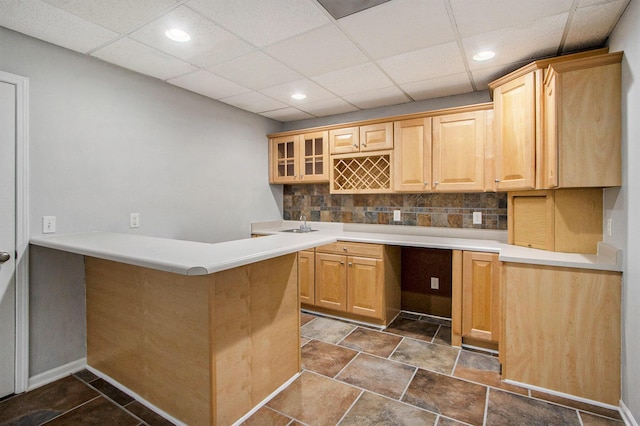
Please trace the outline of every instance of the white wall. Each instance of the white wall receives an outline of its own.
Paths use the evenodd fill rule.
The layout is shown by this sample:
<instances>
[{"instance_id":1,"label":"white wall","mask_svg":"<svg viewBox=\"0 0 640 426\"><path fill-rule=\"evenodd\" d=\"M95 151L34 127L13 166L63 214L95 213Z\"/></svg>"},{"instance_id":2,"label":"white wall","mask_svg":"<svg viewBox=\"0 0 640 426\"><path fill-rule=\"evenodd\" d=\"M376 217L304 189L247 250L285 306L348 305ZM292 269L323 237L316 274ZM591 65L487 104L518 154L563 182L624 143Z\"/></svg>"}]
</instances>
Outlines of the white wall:
<instances>
[{"instance_id":1,"label":"white wall","mask_svg":"<svg viewBox=\"0 0 640 426\"><path fill-rule=\"evenodd\" d=\"M637 164L640 158L640 72L640 2L632 0L609 40L610 51L625 51L622 66L622 94L623 184L622 188L607 190L605 194L605 215L613 218L613 235L608 241L624 250L622 339L622 399L636 421L640 421L640 343L640 265L640 223L633 220L640 216L640 169Z\"/></svg>"},{"instance_id":2,"label":"white wall","mask_svg":"<svg viewBox=\"0 0 640 426\"><path fill-rule=\"evenodd\" d=\"M56 216L58 234L96 230L123 232L201 241L215 242L249 237L251 221L281 219L282 187L268 185L268 147L266 134L281 131L281 123L261 117L83 55L45 43L0 27L0 70L27 77L30 85L30 223L32 236L40 236L42 215ZM84 300L82 271L73 255L32 250L30 292L32 300L30 336L32 353L31 376L84 357ZM130 212L140 212L141 227L131 231L128 226Z\"/></svg>"}]
</instances>

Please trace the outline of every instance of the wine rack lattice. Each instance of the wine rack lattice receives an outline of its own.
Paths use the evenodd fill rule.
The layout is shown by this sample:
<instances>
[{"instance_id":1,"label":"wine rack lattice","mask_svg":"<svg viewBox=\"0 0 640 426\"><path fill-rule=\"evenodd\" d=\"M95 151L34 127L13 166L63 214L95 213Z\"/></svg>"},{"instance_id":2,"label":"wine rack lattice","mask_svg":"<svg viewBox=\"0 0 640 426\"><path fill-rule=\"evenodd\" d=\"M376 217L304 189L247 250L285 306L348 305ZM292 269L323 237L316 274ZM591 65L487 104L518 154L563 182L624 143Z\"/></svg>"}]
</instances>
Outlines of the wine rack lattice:
<instances>
[{"instance_id":1,"label":"wine rack lattice","mask_svg":"<svg viewBox=\"0 0 640 426\"><path fill-rule=\"evenodd\" d=\"M391 188L391 161L389 153L384 155L377 155L353 157L333 158L333 177L331 193L364 193L389 192Z\"/></svg>"}]
</instances>

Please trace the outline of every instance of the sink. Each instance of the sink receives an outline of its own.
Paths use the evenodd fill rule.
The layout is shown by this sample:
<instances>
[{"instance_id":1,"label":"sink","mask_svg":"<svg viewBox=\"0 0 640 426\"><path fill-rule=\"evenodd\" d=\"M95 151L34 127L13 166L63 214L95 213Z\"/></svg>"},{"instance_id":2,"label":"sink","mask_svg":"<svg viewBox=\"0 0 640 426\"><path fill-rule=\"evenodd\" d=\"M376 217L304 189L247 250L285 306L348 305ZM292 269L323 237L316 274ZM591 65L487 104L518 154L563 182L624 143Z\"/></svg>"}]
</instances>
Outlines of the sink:
<instances>
[{"instance_id":1,"label":"sink","mask_svg":"<svg viewBox=\"0 0 640 426\"><path fill-rule=\"evenodd\" d=\"M280 231L281 232L300 233L306 233L318 231L317 229L306 229L294 228L292 229L288 229Z\"/></svg>"}]
</instances>

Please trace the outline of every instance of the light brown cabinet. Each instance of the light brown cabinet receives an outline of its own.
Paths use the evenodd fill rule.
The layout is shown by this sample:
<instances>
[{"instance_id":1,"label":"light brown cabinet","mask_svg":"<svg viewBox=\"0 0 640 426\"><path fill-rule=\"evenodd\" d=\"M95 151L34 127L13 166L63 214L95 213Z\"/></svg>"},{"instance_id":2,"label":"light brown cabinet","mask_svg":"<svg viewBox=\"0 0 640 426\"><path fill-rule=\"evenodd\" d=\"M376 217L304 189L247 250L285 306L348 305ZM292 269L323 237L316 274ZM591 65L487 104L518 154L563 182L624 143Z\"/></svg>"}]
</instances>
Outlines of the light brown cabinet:
<instances>
[{"instance_id":1,"label":"light brown cabinet","mask_svg":"<svg viewBox=\"0 0 640 426\"><path fill-rule=\"evenodd\" d=\"M399 271L400 253L399 248L374 244L342 242L318 247L315 254L315 302L301 300L304 308L330 314L386 325L398 314L400 307L400 288Z\"/></svg>"},{"instance_id":2,"label":"light brown cabinet","mask_svg":"<svg viewBox=\"0 0 640 426\"><path fill-rule=\"evenodd\" d=\"M620 64L622 53L606 54L606 49L591 51L536 61L489 84L493 92L495 116L494 125L495 189L499 191L538 189L619 186L621 177L620 142Z\"/></svg>"},{"instance_id":3,"label":"light brown cabinet","mask_svg":"<svg viewBox=\"0 0 640 426\"><path fill-rule=\"evenodd\" d=\"M323 131L278 137L270 139L270 183L325 183L329 181L328 131Z\"/></svg>"},{"instance_id":4,"label":"light brown cabinet","mask_svg":"<svg viewBox=\"0 0 640 426\"><path fill-rule=\"evenodd\" d=\"M518 382L616 406L620 401L621 305L621 273L615 272L508 263L504 264L504 315L500 354L503 379Z\"/></svg>"},{"instance_id":5,"label":"light brown cabinet","mask_svg":"<svg viewBox=\"0 0 640 426\"><path fill-rule=\"evenodd\" d=\"M508 196L508 243L517 245L552 251L575 253L596 254L598 242L602 241L603 217L603 193L601 188L584 188L580 189L565 189L510 192Z\"/></svg>"},{"instance_id":6,"label":"light brown cabinet","mask_svg":"<svg viewBox=\"0 0 640 426\"><path fill-rule=\"evenodd\" d=\"M487 168L488 163L486 152L492 136L491 128L493 115L493 111L471 111L473 112L457 113L432 117L432 163L433 183L432 187L435 192L473 192L484 191L486 186L485 177L494 175Z\"/></svg>"},{"instance_id":7,"label":"light brown cabinet","mask_svg":"<svg viewBox=\"0 0 640 426\"><path fill-rule=\"evenodd\" d=\"M406 120L394 122L394 136L395 140L394 151L394 190L400 192L419 192L430 191L431 185L431 117Z\"/></svg>"},{"instance_id":8,"label":"light brown cabinet","mask_svg":"<svg viewBox=\"0 0 640 426\"><path fill-rule=\"evenodd\" d=\"M298 277L300 302L304 304L315 305L315 255L314 251L300 251L298 254Z\"/></svg>"},{"instance_id":9,"label":"light brown cabinet","mask_svg":"<svg viewBox=\"0 0 640 426\"><path fill-rule=\"evenodd\" d=\"M329 130L330 150L330 154L339 154L388 150L393 148L393 124L389 122Z\"/></svg>"},{"instance_id":10,"label":"light brown cabinet","mask_svg":"<svg viewBox=\"0 0 640 426\"><path fill-rule=\"evenodd\" d=\"M544 82L544 165L543 188L605 187L621 185L621 66L622 52L554 64L549 67Z\"/></svg>"},{"instance_id":11,"label":"light brown cabinet","mask_svg":"<svg viewBox=\"0 0 640 426\"><path fill-rule=\"evenodd\" d=\"M500 296L501 262L497 259L499 254L463 251L462 306L462 336L493 343L499 343L500 325Z\"/></svg>"}]
</instances>

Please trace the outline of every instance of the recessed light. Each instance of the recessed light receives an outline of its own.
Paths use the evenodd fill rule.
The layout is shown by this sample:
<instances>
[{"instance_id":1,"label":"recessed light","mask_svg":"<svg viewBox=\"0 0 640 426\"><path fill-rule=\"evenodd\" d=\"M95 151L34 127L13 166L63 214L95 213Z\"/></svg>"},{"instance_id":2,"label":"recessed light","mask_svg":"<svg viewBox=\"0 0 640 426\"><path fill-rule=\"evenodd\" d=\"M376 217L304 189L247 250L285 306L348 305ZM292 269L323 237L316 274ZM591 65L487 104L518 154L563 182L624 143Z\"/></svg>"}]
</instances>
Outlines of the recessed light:
<instances>
[{"instance_id":1,"label":"recessed light","mask_svg":"<svg viewBox=\"0 0 640 426\"><path fill-rule=\"evenodd\" d=\"M306 98L307 96L305 94L301 93L296 93L290 96L293 97L291 98L298 100L302 100Z\"/></svg>"},{"instance_id":2,"label":"recessed light","mask_svg":"<svg viewBox=\"0 0 640 426\"><path fill-rule=\"evenodd\" d=\"M491 51L481 51L483 52L479 52L473 56L473 59L478 62L485 61L489 60L495 57L495 52Z\"/></svg>"},{"instance_id":3,"label":"recessed light","mask_svg":"<svg viewBox=\"0 0 640 426\"><path fill-rule=\"evenodd\" d=\"M166 37L174 41L184 43L189 42L191 39L190 35L184 31L179 29L174 28L167 30L165 33Z\"/></svg>"}]
</instances>

